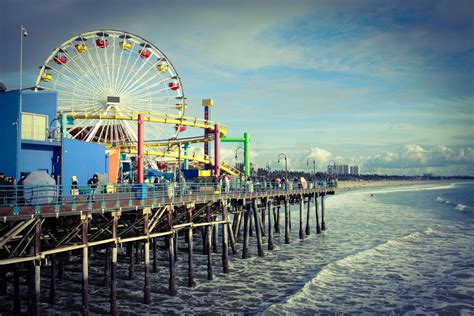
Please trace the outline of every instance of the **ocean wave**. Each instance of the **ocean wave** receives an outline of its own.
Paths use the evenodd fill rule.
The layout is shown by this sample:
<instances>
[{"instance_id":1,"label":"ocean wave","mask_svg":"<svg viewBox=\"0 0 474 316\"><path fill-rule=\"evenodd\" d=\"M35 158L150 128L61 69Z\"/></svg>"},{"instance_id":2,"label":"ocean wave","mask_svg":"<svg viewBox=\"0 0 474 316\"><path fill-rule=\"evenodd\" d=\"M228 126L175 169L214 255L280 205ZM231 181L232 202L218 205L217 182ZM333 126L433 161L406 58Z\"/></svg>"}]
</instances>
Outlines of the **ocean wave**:
<instances>
[{"instance_id":1,"label":"ocean wave","mask_svg":"<svg viewBox=\"0 0 474 316\"><path fill-rule=\"evenodd\" d=\"M400 187L392 188L380 189L382 190L374 191L378 194L394 193L399 192L410 192L423 191L442 190L451 189L455 188L456 184L457 183L450 183L452 184L442 185L432 185L428 186L424 185L413 185Z\"/></svg>"},{"instance_id":2,"label":"ocean wave","mask_svg":"<svg viewBox=\"0 0 474 316\"><path fill-rule=\"evenodd\" d=\"M463 204L457 204L455 207L456 210L463 211L467 208L469 207Z\"/></svg>"},{"instance_id":3,"label":"ocean wave","mask_svg":"<svg viewBox=\"0 0 474 316\"><path fill-rule=\"evenodd\" d=\"M453 202L447 199L446 199L439 196L436 199L437 202L444 204L452 205L455 210L460 211L464 211L471 208L470 206L464 204L458 203Z\"/></svg>"},{"instance_id":4,"label":"ocean wave","mask_svg":"<svg viewBox=\"0 0 474 316\"><path fill-rule=\"evenodd\" d=\"M278 310L278 306L291 305L296 300L302 297L310 295L311 289L316 283L321 282L325 279L331 279L332 276L336 274L342 269L352 269L353 264L362 262L368 258L376 256L390 248L399 247L404 247L404 244L410 244L418 241L423 238L436 234L438 225L435 227L428 227L427 229L420 231L416 231L404 236L388 240L373 247L331 262L324 267L308 282L305 285L302 289L291 296L284 302L276 305L272 305L267 308L263 314L271 314L273 312Z\"/></svg>"}]
</instances>

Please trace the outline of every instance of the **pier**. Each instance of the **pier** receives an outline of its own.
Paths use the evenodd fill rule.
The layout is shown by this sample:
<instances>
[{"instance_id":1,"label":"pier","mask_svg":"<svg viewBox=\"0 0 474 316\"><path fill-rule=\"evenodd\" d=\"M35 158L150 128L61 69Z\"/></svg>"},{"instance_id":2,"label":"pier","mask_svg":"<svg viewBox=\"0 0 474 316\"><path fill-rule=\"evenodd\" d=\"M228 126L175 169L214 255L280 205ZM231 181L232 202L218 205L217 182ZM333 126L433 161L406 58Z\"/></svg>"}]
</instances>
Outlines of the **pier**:
<instances>
[{"instance_id":1,"label":"pier","mask_svg":"<svg viewBox=\"0 0 474 316\"><path fill-rule=\"evenodd\" d=\"M265 256L265 252L274 248L274 234L284 234L286 244L291 243L290 233L292 229L298 229L301 240L312 232L319 234L326 229L324 202L326 196L336 194L333 187L316 187L287 189L277 188L272 184L253 189L238 187L222 188L217 184L188 183L174 188L127 184L101 188L92 194L89 187L77 189L82 193L76 196L61 194L61 186L26 188L16 187L14 192L3 191L4 200L0 207L1 222L0 227L0 295L8 295L13 303L3 311L18 313L27 309L29 314L40 315L42 276L47 269L49 288L49 304L55 304L57 291L56 285L64 276L66 266L73 256L82 261L82 308L80 312L84 315L89 315L89 257L95 252L104 252L106 258L103 264L103 286L110 288L110 314L117 315L117 289L120 285L117 274L118 256L125 256L129 266L129 279L135 278L137 264L141 264L144 276L143 293L143 303L152 304L150 275L158 270L157 244L160 240L167 248L169 276L168 282L168 295L176 295L178 290L176 282L176 261L185 254L188 258L187 276L189 288L196 284L193 262L194 250L193 244L201 239L203 253L207 258L207 280L213 280L213 270L220 266L224 273L232 273L228 261L249 258L249 239L255 237L258 256ZM291 205L299 205L298 212L299 224L291 223ZM20 284L25 284L28 289L27 303L21 301ZM221 252L221 263L212 262L211 253ZM186 254L179 253L178 244L187 246ZM124 253L118 252L121 247L127 248ZM142 256L142 260L136 263L136 256ZM311 206L315 206L315 213L311 214Z\"/></svg>"}]
</instances>

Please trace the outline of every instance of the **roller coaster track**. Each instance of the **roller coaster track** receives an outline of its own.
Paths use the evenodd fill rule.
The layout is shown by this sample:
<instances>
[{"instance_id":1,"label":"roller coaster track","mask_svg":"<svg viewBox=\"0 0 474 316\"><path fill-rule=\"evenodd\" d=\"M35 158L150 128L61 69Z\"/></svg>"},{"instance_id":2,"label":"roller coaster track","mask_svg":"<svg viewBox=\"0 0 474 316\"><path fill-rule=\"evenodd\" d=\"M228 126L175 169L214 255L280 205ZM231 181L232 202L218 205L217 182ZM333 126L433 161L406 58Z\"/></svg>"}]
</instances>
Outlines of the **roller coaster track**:
<instances>
[{"instance_id":1,"label":"roller coaster track","mask_svg":"<svg viewBox=\"0 0 474 316\"><path fill-rule=\"evenodd\" d=\"M145 122L187 126L205 129L211 131L215 131L215 125L219 125L221 137L226 136L227 132L227 127L217 122L193 117L181 116L172 114L152 113L153 112L113 111L109 110L103 113L99 113L96 111L61 111L58 115L66 114L67 118L78 119L121 120L138 121L138 114L143 114L143 118ZM207 138L202 136L178 139L161 140L155 141L145 142L145 147L171 147L186 143L200 143L214 140L214 135L211 133ZM194 153L191 155L181 155L181 159L185 159L196 162L205 164L209 164L209 156ZM144 155L163 157L179 159L179 154L175 152L162 152L150 150L146 150ZM221 161L221 169L222 171L235 176L240 176L244 174L241 171L227 163ZM121 146L121 152L131 154L137 154L136 144Z\"/></svg>"},{"instance_id":2,"label":"roller coaster track","mask_svg":"<svg viewBox=\"0 0 474 316\"><path fill-rule=\"evenodd\" d=\"M217 122L193 117L181 116L173 114L169 114L146 112L133 112L131 111L125 112L121 110L119 111L108 110L103 113L84 111L60 111L59 114L66 114L68 118L77 119L120 120L138 121L138 114L144 114L144 122L158 123L174 125L179 125L207 129L210 131L215 131L215 125L220 125L220 133L221 137L227 135L227 127Z\"/></svg>"},{"instance_id":3,"label":"roller coaster track","mask_svg":"<svg viewBox=\"0 0 474 316\"><path fill-rule=\"evenodd\" d=\"M209 156L194 152L191 154L186 155L182 154L179 157L179 153L173 152L163 152L159 151L145 150L143 154L150 156L165 157L179 159L179 158L204 164L209 164ZM221 161L221 170L226 173L236 176L242 176L243 174L241 171L227 163ZM123 153L136 155L139 152L135 149L122 149L121 152Z\"/></svg>"}]
</instances>

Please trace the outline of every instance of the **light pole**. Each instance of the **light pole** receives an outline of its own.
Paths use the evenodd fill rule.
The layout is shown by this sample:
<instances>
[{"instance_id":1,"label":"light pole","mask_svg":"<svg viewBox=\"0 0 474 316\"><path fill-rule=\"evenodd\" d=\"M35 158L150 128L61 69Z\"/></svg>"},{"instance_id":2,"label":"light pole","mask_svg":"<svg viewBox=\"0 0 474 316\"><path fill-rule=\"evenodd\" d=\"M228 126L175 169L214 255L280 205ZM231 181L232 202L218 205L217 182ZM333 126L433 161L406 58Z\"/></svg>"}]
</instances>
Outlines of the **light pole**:
<instances>
[{"instance_id":1,"label":"light pole","mask_svg":"<svg viewBox=\"0 0 474 316\"><path fill-rule=\"evenodd\" d=\"M280 161L283 157L285 161L285 171L286 185L288 188L288 180L289 182L288 175L288 171L287 164L288 158L285 153L280 153L278 157L278 163L280 163Z\"/></svg>"},{"instance_id":2,"label":"light pole","mask_svg":"<svg viewBox=\"0 0 474 316\"><path fill-rule=\"evenodd\" d=\"M26 37L28 34L26 28L21 25L20 32L20 75L19 98L19 110L16 127L17 131L17 149L16 176L18 180L20 176L20 165L21 157L20 159L21 151L21 133L22 113L22 82L23 60L23 37Z\"/></svg>"},{"instance_id":3,"label":"light pole","mask_svg":"<svg viewBox=\"0 0 474 316\"><path fill-rule=\"evenodd\" d=\"M313 165L313 174L315 184L316 182L316 162L314 158L308 158L307 161L307 165L309 165L309 163L312 159Z\"/></svg>"}]
</instances>

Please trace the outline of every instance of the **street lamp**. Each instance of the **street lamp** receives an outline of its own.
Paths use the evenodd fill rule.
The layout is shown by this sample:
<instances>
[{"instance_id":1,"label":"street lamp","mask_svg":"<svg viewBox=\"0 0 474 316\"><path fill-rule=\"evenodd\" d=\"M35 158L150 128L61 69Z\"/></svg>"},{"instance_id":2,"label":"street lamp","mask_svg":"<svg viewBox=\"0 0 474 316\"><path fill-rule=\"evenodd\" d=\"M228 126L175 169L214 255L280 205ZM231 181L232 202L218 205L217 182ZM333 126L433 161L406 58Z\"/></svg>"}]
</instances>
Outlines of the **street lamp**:
<instances>
[{"instance_id":1,"label":"street lamp","mask_svg":"<svg viewBox=\"0 0 474 316\"><path fill-rule=\"evenodd\" d=\"M316 162L314 158L308 158L307 161L307 165L309 165L309 163L312 159L313 165L313 175L315 183L316 181Z\"/></svg>"},{"instance_id":2,"label":"street lamp","mask_svg":"<svg viewBox=\"0 0 474 316\"><path fill-rule=\"evenodd\" d=\"M17 164L17 168L16 177L19 178L20 174L20 165L21 157L20 159L21 151L21 133L20 135L21 128L20 124L22 123L22 82L23 60L23 37L26 37L28 34L26 28L21 25L20 32L20 76L19 99L19 111L16 125L17 135Z\"/></svg>"},{"instance_id":3,"label":"street lamp","mask_svg":"<svg viewBox=\"0 0 474 316\"><path fill-rule=\"evenodd\" d=\"M285 161L285 172L286 182L288 182L289 181L288 176L288 171L287 164L288 158L285 153L280 153L278 157L278 163L280 163L280 161L283 157Z\"/></svg>"}]
</instances>

